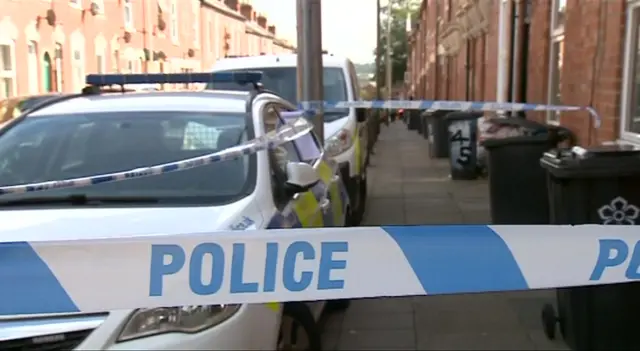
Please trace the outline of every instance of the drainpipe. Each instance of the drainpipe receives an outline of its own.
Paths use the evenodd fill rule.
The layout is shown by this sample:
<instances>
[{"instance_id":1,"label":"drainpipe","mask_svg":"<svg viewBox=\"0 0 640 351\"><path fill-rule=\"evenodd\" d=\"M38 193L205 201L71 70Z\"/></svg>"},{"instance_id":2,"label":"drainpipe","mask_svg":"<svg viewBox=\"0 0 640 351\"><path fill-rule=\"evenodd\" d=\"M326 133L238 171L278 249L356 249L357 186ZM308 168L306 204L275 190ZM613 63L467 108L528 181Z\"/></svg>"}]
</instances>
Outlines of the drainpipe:
<instances>
[{"instance_id":1,"label":"drainpipe","mask_svg":"<svg viewBox=\"0 0 640 351\"><path fill-rule=\"evenodd\" d=\"M507 89L506 82L508 66L508 37L507 32L508 28L507 24L508 18L508 12L509 0L501 0L499 4L499 21L498 44L497 90L496 93L496 98L498 102L506 102Z\"/></svg>"}]
</instances>

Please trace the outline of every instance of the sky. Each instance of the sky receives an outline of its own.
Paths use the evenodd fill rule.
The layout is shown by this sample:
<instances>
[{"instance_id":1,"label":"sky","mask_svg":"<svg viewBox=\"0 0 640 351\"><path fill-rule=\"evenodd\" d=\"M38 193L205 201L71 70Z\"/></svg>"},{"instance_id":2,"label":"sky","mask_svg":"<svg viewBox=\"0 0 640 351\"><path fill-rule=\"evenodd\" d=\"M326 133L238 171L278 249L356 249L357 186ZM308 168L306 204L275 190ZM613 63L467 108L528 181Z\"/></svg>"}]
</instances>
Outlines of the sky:
<instances>
[{"instance_id":1,"label":"sky","mask_svg":"<svg viewBox=\"0 0 640 351\"><path fill-rule=\"evenodd\" d=\"M336 55L346 56L356 63L369 63L374 61L373 51L376 44L376 1L370 0L322 0L322 32L323 48ZM277 35L294 43L296 42L296 0L251 0L255 10L266 14L270 23L276 26Z\"/></svg>"}]
</instances>

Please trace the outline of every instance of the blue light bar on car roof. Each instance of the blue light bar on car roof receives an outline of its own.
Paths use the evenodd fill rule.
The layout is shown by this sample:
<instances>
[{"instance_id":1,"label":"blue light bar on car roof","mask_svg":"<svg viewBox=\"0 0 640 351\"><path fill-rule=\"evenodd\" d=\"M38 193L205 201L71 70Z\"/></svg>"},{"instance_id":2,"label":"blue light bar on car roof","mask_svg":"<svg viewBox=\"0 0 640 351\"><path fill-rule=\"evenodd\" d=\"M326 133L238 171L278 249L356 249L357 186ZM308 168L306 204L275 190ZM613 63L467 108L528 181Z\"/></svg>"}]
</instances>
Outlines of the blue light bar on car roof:
<instances>
[{"instance_id":1,"label":"blue light bar on car roof","mask_svg":"<svg viewBox=\"0 0 640 351\"><path fill-rule=\"evenodd\" d=\"M226 83L255 84L260 82L262 78L262 72L256 71L244 71L245 72L189 73L163 74L91 74L86 76L86 84L97 86L119 85L132 84L174 84L197 83Z\"/></svg>"}]
</instances>

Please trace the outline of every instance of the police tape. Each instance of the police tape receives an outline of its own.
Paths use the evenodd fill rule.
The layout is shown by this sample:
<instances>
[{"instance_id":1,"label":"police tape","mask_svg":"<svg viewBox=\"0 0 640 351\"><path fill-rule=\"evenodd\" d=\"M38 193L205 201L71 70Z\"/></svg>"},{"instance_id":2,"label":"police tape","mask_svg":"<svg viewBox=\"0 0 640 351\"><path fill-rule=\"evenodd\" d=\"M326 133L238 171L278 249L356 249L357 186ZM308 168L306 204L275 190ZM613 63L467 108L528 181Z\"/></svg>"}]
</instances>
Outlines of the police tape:
<instances>
[{"instance_id":1,"label":"police tape","mask_svg":"<svg viewBox=\"0 0 640 351\"><path fill-rule=\"evenodd\" d=\"M523 103L472 101L434 100L379 100L377 101L339 101L335 102L325 101L309 101L300 103L298 106L301 110L310 111L314 111L322 107L325 109L332 108L358 108L381 109L406 109L429 110L466 111L498 112L501 111L553 111L557 112L570 111L587 111L592 118L595 127L599 128L601 124L601 118L597 112L591 107L587 107L564 105L555 105Z\"/></svg>"},{"instance_id":2,"label":"police tape","mask_svg":"<svg viewBox=\"0 0 640 351\"><path fill-rule=\"evenodd\" d=\"M239 231L226 231L206 233L185 232L185 226L167 226L165 221L154 226L121 226L123 232L109 236L113 229L101 228L87 231L85 226L71 226L36 220L13 230L5 230L0 238L0 315L49 313L88 312L168 306L234 304L365 298L370 297L480 293L622 283L640 279L640 243L635 226L606 226L596 225L562 226L541 225L505 226L498 225L400 226ZM153 235L144 235L160 228L170 228Z\"/></svg>"},{"instance_id":3,"label":"police tape","mask_svg":"<svg viewBox=\"0 0 640 351\"><path fill-rule=\"evenodd\" d=\"M212 163L235 159L244 156L249 155L261 150L277 147L283 143L293 140L309 132L313 127L311 123L303 118L299 118L293 121L288 122L280 128L265 135L231 148L225 149L215 153L158 165L149 166L121 172L103 174L63 180L57 180L35 183L0 187L0 195L43 191L56 189L81 187L128 180L186 170L207 165Z\"/></svg>"},{"instance_id":4,"label":"police tape","mask_svg":"<svg viewBox=\"0 0 640 351\"><path fill-rule=\"evenodd\" d=\"M23 184L0 187L0 195L42 191L65 188L74 188L127 180L186 170L207 165L211 163L234 159L266 149L276 147L283 143L297 138L309 132L314 127L302 117L314 116L317 107L321 105L325 108L394 108L460 111L501 111L505 110L520 111L571 111L586 110L592 115L596 127L600 127L600 118L594 109L587 107L514 103L484 102L454 101L431 101L427 100L417 101L392 101L385 101L302 102L299 107L304 108L298 111L286 111L281 114L287 122L284 127L260 137L237 146L215 153L192 158L115 173L95 175L72 179L47 181L37 183Z\"/></svg>"}]
</instances>

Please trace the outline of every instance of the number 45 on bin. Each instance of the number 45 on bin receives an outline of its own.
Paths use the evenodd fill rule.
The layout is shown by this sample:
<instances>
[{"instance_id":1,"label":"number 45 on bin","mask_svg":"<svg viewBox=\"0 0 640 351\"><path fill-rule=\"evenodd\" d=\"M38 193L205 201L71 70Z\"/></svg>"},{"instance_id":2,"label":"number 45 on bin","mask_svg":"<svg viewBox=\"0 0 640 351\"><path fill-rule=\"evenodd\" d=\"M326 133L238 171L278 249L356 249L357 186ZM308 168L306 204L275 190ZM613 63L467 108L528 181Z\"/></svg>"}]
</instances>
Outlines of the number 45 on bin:
<instances>
[{"instance_id":1,"label":"number 45 on bin","mask_svg":"<svg viewBox=\"0 0 640 351\"><path fill-rule=\"evenodd\" d=\"M300 292L308 289L319 290L344 289L345 282L341 279L331 279L333 273L347 268L347 260L339 259L337 253L348 253L348 243L344 241L328 241L317 244L305 241L297 241L287 244L268 242L261 248L263 255L256 255L255 246L251 247L251 256L245 255L246 248L244 243L235 243L230 246L207 242L198 244L189 252L179 245L152 245L150 265L150 296L162 296L164 281L173 275L188 274L189 289L196 295L212 295L218 293L224 286L230 294L245 293L272 292L282 288L292 292ZM254 278L251 282L246 275ZM317 285L312 287L314 280Z\"/></svg>"}]
</instances>

